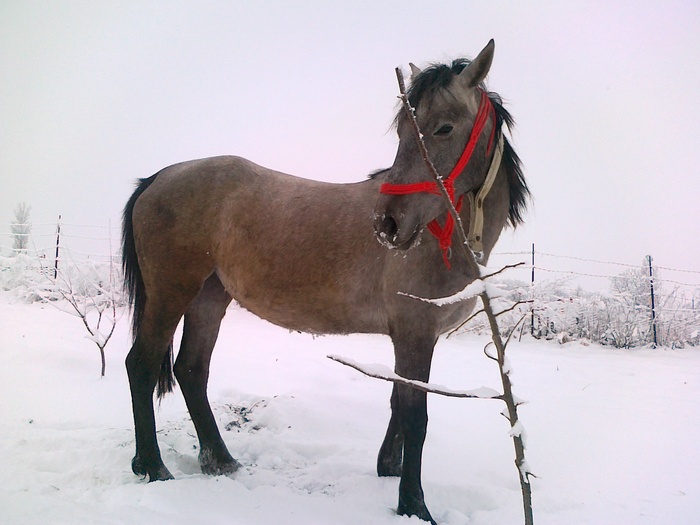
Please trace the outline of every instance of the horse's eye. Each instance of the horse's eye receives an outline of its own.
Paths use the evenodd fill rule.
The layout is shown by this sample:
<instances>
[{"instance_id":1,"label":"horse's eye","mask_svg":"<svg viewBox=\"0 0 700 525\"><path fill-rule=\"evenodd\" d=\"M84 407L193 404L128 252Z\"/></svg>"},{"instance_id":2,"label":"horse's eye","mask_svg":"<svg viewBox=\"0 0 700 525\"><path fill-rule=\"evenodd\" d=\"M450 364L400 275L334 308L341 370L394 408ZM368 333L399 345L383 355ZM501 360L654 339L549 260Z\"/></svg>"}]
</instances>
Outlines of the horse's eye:
<instances>
[{"instance_id":1,"label":"horse's eye","mask_svg":"<svg viewBox=\"0 0 700 525\"><path fill-rule=\"evenodd\" d=\"M436 136L445 136L449 135L452 131L453 130L453 126L448 124L445 124L435 131L434 134Z\"/></svg>"}]
</instances>

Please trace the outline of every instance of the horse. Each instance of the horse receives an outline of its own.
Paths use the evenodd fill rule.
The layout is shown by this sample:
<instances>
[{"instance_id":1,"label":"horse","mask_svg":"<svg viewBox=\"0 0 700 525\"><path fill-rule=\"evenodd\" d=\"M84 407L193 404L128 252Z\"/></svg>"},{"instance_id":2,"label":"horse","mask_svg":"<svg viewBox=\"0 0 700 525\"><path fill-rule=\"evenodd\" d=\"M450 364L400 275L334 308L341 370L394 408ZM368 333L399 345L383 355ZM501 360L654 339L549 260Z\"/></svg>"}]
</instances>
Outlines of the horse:
<instances>
[{"instance_id":1,"label":"horse","mask_svg":"<svg viewBox=\"0 0 700 525\"><path fill-rule=\"evenodd\" d=\"M153 391L162 396L179 383L199 439L199 463L203 474L230 475L241 466L230 454L217 427L206 395L210 360L226 308L233 300L258 316L287 329L315 334L375 333L389 336L394 348L396 373L406 378L428 381L433 350L440 335L462 323L474 307L475 299L440 307L399 294L403 291L422 298L450 295L478 277L468 272L464 257L452 256L448 238L430 233L447 227L446 203L428 189L403 193L395 188L425 186L430 174L420 155L406 113L399 110L394 123L400 140L393 165L357 183L335 184L308 180L268 169L240 157L224 156L189 161L169 166L148 178L140 179L123 212L122 267L132 313L133 344L126 358L135 427L136 452L131 464L133 472L151 481L174 478L162 461L156 438ZM484 80L493 62L493 39L474 60L458 59L449 64L432 65L423 71L414 66L408 97L438 173L447 173L460 161L481 105L489 106L478 133L468 141L474 152L449 185L465 225L473 221L471 209L478 205L483 214L483 231L477 231L484 265L504 226L521 224L529 195L519 158L504 135L503 124L510 128L514 122L497 94L486 91ZM427 425L426 393L395 383L390 399L391 415L377 461L378 476L400 476L398 513L435 523L425 504L421 482L421 459ZM461 199L482 189L489 165L495 165L491 189L485 197ZM173 362L173 337L179 322L184 316L183 333L177 357ZM493 143L501 141L503 159L491 164L496 154Z\"/></svg>"}]
</instances>

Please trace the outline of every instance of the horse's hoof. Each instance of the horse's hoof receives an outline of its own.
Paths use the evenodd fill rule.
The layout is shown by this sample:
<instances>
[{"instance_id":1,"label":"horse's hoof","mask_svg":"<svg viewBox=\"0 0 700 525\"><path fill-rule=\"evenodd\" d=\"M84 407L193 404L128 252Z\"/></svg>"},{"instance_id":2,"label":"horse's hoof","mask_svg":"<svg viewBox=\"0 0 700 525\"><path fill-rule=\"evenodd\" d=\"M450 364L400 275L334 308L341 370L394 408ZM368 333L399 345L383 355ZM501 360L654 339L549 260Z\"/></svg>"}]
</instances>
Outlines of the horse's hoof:
<instances>
[{"instance_id":1,"label":"horse's hoof","mask_svg":"<svg viewBox=\"0 0 700 525\"><path fill-rule=\"evenodd\" d=\"M407 517L415 516L424 521L431 523L431 525L437 525L424 503L423 501L417 502L411 505L404 504L400 502L398 507L397 514L402 515L409 516Z\"/></svg>"},{"instance_id":2,"label":"horse's hoof","mask_svg":"<svg viewBox=\"0 0 700 525\"><path fill-rule=\"evenodd\" d=\"M203 473L207 475L212 475L216 476L221 475L230 475L235 473L242 465L227 453L226 453L224 458L216 458L214 454L211 451L203 449L200 453L199 458L200 466Z\"/></svg>"},{"instance_id":3,"label":"horse's hoof","mask_svg":"<svg viewBox=\"0 0 700 525\"><path fill-rule=\"evenodd\" d=\"M158 481L164 481L174 479L174 477L161 461L148 466L143 462L139 456L135 456L132 461L132 470L137 476L147 477L149 482Z\"/></svg>"},{"instance_id":4,"label":"horse's hoof","mask_svg":"<svg viewBox=\"0 0 700 525\"><path fill-rule=\"evenodd\" d=\"M395 461L383 461L379 460L377 464L377 473L379 477L397 477L401 476L402 470L402 464L401 460Z\"/></svg>"}]
</instances>

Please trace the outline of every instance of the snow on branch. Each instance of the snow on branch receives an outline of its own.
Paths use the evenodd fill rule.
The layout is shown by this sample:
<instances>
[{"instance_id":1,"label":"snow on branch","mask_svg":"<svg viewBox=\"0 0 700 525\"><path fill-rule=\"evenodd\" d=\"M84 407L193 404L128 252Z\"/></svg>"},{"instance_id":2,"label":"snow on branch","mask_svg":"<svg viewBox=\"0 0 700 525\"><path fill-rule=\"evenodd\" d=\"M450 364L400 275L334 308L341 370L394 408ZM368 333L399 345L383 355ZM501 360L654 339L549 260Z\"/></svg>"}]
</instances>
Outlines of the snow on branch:
<instances>
[{"instance_id":1,"label":"snow on branch","mask_svg":"<svg viewBox=\"0 0 700 525\"><path fill-rule=\"evenodd\" d=\"M399 295L405 296L438 306L443 306L467 300L478 296L486 291L486 283L480 279L476 279L467 285L466 287L455 294L446 297L433 299L426 298L402 292L398 292Z\"/></svg>"},{"instance_id":2,"label":"snow on branch","mask_svg":"<svg viewBox=\"0 0 700 525\"><path fill-rule=\"evenodd\" d=\"M480 265L478 267L480 271L481 278L468 283L465 288L452 295L441 298L430 299L417 296L403 292L399 292L399 295L408 297L439 306L444 306L468 300L486 293L492 298L500 297L501 293L498 287L487 282L488 279L497 275L509 269L515 268L524 264L522 262L505 266L488 274L485 273L486 268ZM498 312L496 316L501 315Z\"/></svg>"},{"instance_id":3,"label":"snow on branch","mask_svg":"<svg viewBox=\"0 0 700 525\"><path fill-rule=\"evenodd\" d=\"M327 355L329 359L350 367L370 377L380 379L391 382L403 384L424 392L437 394L449 397L479 399L494 399L503 400L502 395L497 391L488 387L480 387L476 389L468 390L453 390L440 385L405 378L395 373L388 366L377 364L361 364L346 358L335 355Z\"/></svg>"}]
</instances>

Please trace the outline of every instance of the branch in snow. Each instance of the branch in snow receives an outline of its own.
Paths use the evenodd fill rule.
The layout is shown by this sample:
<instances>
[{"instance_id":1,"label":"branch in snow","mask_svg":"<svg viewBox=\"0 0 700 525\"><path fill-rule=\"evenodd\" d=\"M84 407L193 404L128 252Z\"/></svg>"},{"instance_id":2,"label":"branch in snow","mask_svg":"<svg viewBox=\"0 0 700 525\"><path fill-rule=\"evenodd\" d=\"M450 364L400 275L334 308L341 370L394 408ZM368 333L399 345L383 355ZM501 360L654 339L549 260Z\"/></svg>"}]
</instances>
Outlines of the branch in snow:
<instances>
[{"instance_id":1,"label":"branch in snow","mask_svg":"<svg viewBox=\"0 0 700 525\"><path fill-rule=\"evenodd\" d=\"M485 267L478 265L480 272L481 278L477 279L466 285L464 289L452 295L446 297L434 299L424 298L403 292L399 292L400 295L416 299L440 306L452 304L470 299L487 292L491 298L501 297L501 290L489 283L484 281L499 274L507 270L520 266L525 263L518 263L505 266L494 272L484 275ZM497 316L511 309L495 314Z\"/></svg>"},{"instance_id":2,"label":"branch in snow","mask_svg":"<svg viewBox=\"0 0 700 525\"><path fill-rule=\"evenodd\" d=\"M107 338L102 334L98 331L91 335L87 335L84 337L94 342L98 347L99 348L104 348L107 342Z\"/></svg>"},{"instance_id":3,"label":"branch in snow","mask_svg":"<svg viewBox=\"0 0 700 525\"><path fill-rule=\"evenodd\" d=\"M520 421L517 421L511 428L509 432L509 436L514 437L519 437L523 440L523 445L526 445L526 432L524 427Z\"/></svg>"},{"instance_id":4,"label":"branch in snow","mask_svg":"<svg viewBox=\"0 0 700 525\"><path fill-rule=\"evenodd\" d=\"M493 314L498 317L513 310L519 306L523 304L530 304L534 302L534 300L521 300L516 302L511 306ZM465 326L468 322L482 313L486 311L482 308L471 315L464 321L458 326L448 333L448 338L455 333ZM516 327L521 323L525 316L523 316L520 321L517 322L508 337L508 341L505 342L506 346Z\"/></svg>"},{"instance_id":5,"label":"branch in snow","mask_svg":"<svg viewBox=\"0 0 700 525\"><path fill-rule=\"evenodd\" d=\"M518 263L506 265L500 268L500 269L489 274L484 275L483 270L487 269L483 266L479 265L479 269L481 270L481 275L480 273L482 279L487 279L493 277L502 273L506 270L516 268L525 264L525 262L520 262Z\"/></svg>"},{"instance_id":6,"label":"branch in snow","mask_svg":"<svg viewBox=\"0 0 700 525\"><path fill-rule=\"evenodd\" d=\"M403 384L424 392L437 394L449 397L480 399L496 399L503 400L503 396L495 390L487 387L482 387L470 390L455 390L449 389L443 386L405 378L395 373L388 367L384 365L374 364L360 364L346 358L335 355L326 356L330 359L352 368L370 377L392 382Z\"/></svg>"},{"instance_id":7,"label":"branch in snow","mask_svg":"<svg viewBox=\"0 0 700 525\"><path fill-rule=\"evenodd\" d=\"M482 279L477 279L470 283L463 289L455 294L443 298L431 299L419 297L414 295L402 292L398 294L439 306L447 305L467 300L475 297L485 292L487 284Z\"/></svg>"}]
</instances>

